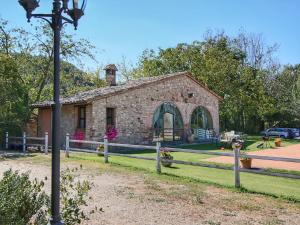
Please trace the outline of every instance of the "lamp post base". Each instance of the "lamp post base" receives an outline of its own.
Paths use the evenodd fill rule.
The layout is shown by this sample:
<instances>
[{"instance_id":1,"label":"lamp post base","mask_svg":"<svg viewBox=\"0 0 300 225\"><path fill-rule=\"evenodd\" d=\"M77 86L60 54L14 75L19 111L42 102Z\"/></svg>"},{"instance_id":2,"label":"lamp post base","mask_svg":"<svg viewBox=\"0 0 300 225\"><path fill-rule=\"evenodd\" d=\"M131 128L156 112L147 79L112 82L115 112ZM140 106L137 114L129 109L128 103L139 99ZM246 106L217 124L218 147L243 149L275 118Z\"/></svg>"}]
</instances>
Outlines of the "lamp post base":
<instances>
[{"instance_id":1,"label":"lamp post base","mask_svg":"<svg viewBox=\"0 0 300 225\"><path fill-rule=\"evenodd\" d=\"M54 222L51 218L50 220L50 223L47 225L63 225L65 224L61 221Z\"/></svg>"}]
</instances>

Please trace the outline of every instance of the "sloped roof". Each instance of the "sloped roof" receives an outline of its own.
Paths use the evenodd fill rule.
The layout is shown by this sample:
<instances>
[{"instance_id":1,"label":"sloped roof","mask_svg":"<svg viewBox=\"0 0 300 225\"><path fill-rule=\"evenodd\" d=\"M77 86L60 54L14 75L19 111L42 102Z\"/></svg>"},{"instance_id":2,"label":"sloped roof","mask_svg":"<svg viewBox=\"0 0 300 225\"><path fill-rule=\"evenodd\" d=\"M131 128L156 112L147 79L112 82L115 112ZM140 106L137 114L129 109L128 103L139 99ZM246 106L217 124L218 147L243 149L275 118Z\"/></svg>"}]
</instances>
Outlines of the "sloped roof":
<instances>
[{"instance_id":1,"label":"sloped roof","mask_svg":"<svg viewBox=\"0 0 300 225\"><path fill-rule=\"evenodd\" d=\"M199 85L215 96L220 100L223 98L221 97L196 80L192 75L187 72L178 72L176 73L168 74L159 76L142 78L126 82L126 83L115 86L109 86L91 90L82 92L79 92L72 96L63 98L60 99L61 104L81 104L88 103L96 97L105 97L109 95L116 94L129 90L137 88L145 85L150 84L178 76L183 76L185 75L189 77L193 80ZM40 102L32 105L32 107L38 108L51 106L55 102L51 101L43 101L45 102Z\"/></svg>"}]
</instances>

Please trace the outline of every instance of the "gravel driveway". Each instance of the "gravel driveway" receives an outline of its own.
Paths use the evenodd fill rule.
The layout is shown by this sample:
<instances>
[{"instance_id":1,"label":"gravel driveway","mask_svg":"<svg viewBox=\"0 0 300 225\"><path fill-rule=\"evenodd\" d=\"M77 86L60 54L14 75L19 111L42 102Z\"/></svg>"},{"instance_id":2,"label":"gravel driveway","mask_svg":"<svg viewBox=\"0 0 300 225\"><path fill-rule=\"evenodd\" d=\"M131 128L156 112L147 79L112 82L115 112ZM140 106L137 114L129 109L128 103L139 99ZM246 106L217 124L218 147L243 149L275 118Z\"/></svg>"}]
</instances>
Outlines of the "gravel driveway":
<instances>
[{"instance_id":1,"label":"gravel driveway","mask_svg":"<svg viewBox=\"0 0 300 225\"><path fill-rule=\"evenodd\" d=\"M133 224L136 225L157 225L164 224L181 225L208 224L212 225L217 224L291 224L296 225L300 224L300 205L284 202L284 201L258 195L232 192L228 190L204 184L199 184L189 183L185 184L177 181L161 180L152 175L134 172L111 172L106 170L102 171L98 168L81 170L79 178L91 180L94 184L91 194L92 198L89 203L87 211L95 207L93 206L102 207L103 211L92 214L90 220L82 223L86 225L110 224L119 225ZM0 174L12 167L15 170L26 171L30 170L32 177L36 177L42 180L45 176L50 177L50 167L45 165L33 164L28 161L10 160L0 161ZM46 186L47 191L49 191L50 184L48 179ZM80 166L73 163L69 166ZM68 165L64 164L63 167Z\"/></svg>"}]
</instances>

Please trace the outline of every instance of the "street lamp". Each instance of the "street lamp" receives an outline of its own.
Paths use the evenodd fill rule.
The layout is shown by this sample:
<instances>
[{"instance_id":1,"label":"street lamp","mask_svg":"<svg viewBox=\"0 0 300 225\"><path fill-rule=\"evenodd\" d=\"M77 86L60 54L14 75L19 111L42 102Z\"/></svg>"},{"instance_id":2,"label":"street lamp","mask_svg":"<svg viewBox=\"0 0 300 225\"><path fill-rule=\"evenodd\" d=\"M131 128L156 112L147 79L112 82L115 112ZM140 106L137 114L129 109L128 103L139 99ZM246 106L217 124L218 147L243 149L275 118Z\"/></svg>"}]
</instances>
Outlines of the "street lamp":
<instances>
[{"instance_id":1,"label":"street lamp","mask_svg":"<svg viewBox=\"0 0 300 225\"><path fill-rule=\"evenodd\" d=\"M84 10L86 6L87 0L81 0L81 7L77 7L79 6L78 0L73 0L72 9L68 7L69 0L53 0L53 8L51 14L35 14L31 13L39 6L39 0L19 0L20 5L24 8L26 12L26 16L29 22L32 17L37 18L43 19L49 23L53 31L53 35L54 39L53 41L54 47L54 83L53 87L54 91L54 97L53 95L54 104L52 104L52 172L51 213L52 217L50 223L53 225L62 225L63 223L60 216L60 117L61 109L59 96L60 92L60 35L61 29L63 25L68 23L73 24L76 30L78 24L78 20L84 15ZM68 15L70 18L63 16L63 13Z\"/></svg>"}]
</instances>

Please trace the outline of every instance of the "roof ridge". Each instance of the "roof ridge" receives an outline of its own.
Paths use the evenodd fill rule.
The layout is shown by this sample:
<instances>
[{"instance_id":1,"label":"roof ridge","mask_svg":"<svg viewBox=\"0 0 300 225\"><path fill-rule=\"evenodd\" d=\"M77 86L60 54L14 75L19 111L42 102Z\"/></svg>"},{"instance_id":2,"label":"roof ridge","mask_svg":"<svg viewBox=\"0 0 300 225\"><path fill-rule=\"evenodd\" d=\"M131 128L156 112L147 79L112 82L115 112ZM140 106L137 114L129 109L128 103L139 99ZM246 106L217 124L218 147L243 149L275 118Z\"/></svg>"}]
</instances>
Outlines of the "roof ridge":
<instances>
[{"instance_id":1,"label":"roof ridge","mask_svg":"<svg viewBox=\"0 0 300 225\"><path fill-rule=\"evenodd\" d=\"M193 80L200 86L204 88L212 94L221 99L223 99L215 93L200 82L195 79L190 73L186 71L176 72L162 75L154 76L144 77L137 79L130 80L122 85L102 87L86 91L77 92L76 94L66 97L60 98L61 104L75 104L86 103L92 99L102 96L106 96L110 94L119 93L119 92L129 90L143 85L148 84L176 76L185 75L189 77ZM46 101L33 104L32 103L32 107L49 107L55 103L52 101Z\"/></svg>"}]
</instances>

